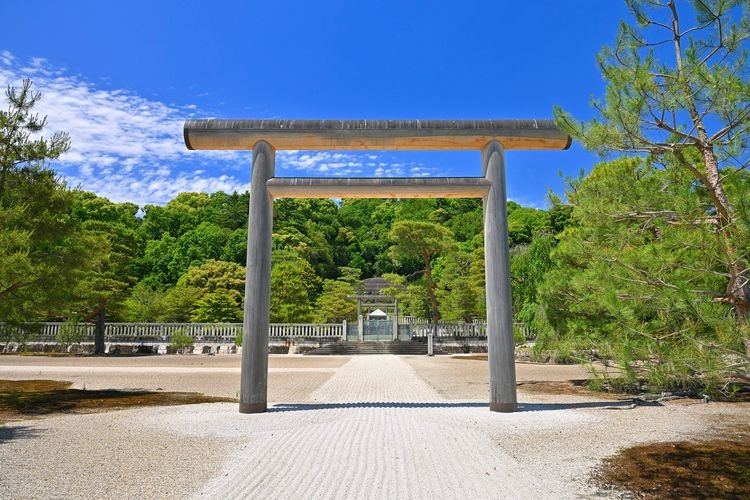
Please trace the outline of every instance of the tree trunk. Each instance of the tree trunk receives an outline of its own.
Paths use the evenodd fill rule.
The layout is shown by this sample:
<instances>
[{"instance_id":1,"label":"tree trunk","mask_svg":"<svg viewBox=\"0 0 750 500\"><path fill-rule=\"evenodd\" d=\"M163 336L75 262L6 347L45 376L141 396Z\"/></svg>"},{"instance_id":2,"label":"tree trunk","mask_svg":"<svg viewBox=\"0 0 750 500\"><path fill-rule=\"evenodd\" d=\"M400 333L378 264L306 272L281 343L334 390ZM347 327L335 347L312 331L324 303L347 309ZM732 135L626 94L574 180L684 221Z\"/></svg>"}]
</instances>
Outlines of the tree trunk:
<instances>
[{"instance_id":1,"label":"tree trunk","mask_svg":"<svg viewBox=\"0 0 750 500\"><path fill-rule=\"evenodd\" d=\"M748 268L732 244L732 226L735 221L733 209L723 189L717 158L703 120L703 116L699 111L693 98L694 92L684 74L681 42L682 36L677 8L674 0L669 0L667 4L672 14L672 28L678 77L681 84L686 105L698 137L696 145L701 152L706 174L704 176L680 154L676 157L697 175L706 189L718 216L717 238L725 257L725 261L730 278L727 288L727 295L734 308L740 328L748 324L750 311L750 278L747 274Z\"/></svg>"},{"instance_id":2,"label":"tree trunk","mask_svg":"<svg viewBox=\"0 0 750 500\"><path fill-rule=\"evenodd\" d=\"M735 310L740 326L748 323L750 312L750 278L747 267L731 242L732 232L731 228L735 221L732 204L728 200L721 184L720 174L716 157L712 147L707 145L701 151L706 171L707 188L719 216L719 225L717 229L717 235L723 252L725 256L729 279L727 287L727 294Z\"/></svg>"},{"instance_id":3,"label":"tree trunk","mask_svg":"<svg viewBox=\"0 0 750 500\"><path fill-rule=\"evenodd\" d=\"M436 325L440 318L435 295L434 290L435 286L432 280L431 274L430 255L423 255L424 260L425 264L425 277L427 284L427 289L429 300L430 298L432 313L432 320Z\"/></svg>"},{"instance_id":4,"label":"tree trunk","mask_svg":"<svg viewBox=\"0 0 750 500\"><path fill-rule=\"evenodd\" d=\"M95 347L94 354L105 354L105 340L104 336L105 324L105 308L101 307L97 313L96 317L95 326Z\"/></svg>"}]
</instances>

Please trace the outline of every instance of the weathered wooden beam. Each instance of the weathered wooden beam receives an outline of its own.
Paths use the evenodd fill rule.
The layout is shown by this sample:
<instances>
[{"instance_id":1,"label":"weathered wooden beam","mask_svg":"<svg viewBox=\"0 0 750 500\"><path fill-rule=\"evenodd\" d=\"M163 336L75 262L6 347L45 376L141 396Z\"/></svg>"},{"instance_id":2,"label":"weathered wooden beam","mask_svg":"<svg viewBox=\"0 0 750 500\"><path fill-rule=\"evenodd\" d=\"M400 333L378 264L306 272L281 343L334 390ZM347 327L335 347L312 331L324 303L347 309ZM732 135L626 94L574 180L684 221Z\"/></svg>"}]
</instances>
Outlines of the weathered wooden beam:
<instances>
[{"instance_id":1,"label":"weathered wooden beam","mask_svg":"<svg viewBox=\"0 0 750 500\"><path fill-rule=\"evenodd\" d=\"M294 178L276 178L268 179L266 186L272 197L277 198L481 198L485 196L491 183L484 178L477 177L457 178Z\"/></svg>"},{"instance_id":2,"label":"weathered wooden beam","mask_svg":"<svg viewBox=\"0 0 750 500\"><path fill-rule=\"evenodd\" d=\"M278 150L480 150L492 141L499 141L506 150L568 149L571 142L570 136L558 129L552 120L276 120L229 120L206 119L202 120L187 120L184 125L184 140L188 149L203 150L250 150L257 141L265 140Z\"/></svg>"},{"instance_id":3,"label":"weathered wooden beam","mask_svg":"<svg viewBox=\"0 0 750 500\"><path fill-rule=\"evenodd\" d=\"M267 407L268 355L270 320L270 293L273 216L273 203L265 188L266 181L275 174L275 153L269 144L260 140L253 148L251 187L252 195L249 202L249 218L247 248L242 355L241 365L240 402L239 409L240 413L258 413L265 412Z\"/></svg>"},{"instance_id":4,"label":"weathered wooden beam","mask_svg":"<svg viewBox=\"0 0 750 500\"><path fill-rule=\"evenodd\" d=\"M511 295L505 169L503 149L499 143L493 141L482 152L482 172L491 183L491 188L483 202L484 216L485 283L489 373L490 377L490 410L497 412L513 412L517 410L517 403L512 301Z\"/></svg>"}]
</instances>

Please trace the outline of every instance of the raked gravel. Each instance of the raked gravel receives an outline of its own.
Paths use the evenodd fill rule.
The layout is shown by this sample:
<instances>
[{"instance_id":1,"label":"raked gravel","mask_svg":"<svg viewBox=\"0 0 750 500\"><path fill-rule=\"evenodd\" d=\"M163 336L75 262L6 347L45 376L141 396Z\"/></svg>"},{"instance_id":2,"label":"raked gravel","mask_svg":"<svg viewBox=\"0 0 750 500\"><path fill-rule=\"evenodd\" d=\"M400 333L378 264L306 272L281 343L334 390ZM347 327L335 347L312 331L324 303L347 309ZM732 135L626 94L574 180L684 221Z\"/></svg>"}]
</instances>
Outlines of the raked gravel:
<instances>
[{"instance_id":1,"label":"raked gravel","mask_svg":"<svg viewBox=\"0 0 750 500\"><path fill-rule=\"evenodd\" d=\"M296 381L302 389L279 393L269 388L270 412L260 415L239 415L236 404L212 404L127 410L96 414L60 416L9 424L0 428L0 498L426 498L575 498L606 495L589 484L590 471L604 458L624 446L652 440L665 440L700 435L718 415L747 415L747 405L670 405L629 409L622 403L575 396L520 394L522 411L512 414L490 413L480 389L463 398L449 391L460 389L461 380L479 380L484 364L444 359L417 362L395 356L360 356L310 371L292 370L275 374ZM455 374L412 367L425 363L441 364L446 370L463 363ZM204 372L178 375L189 380Z\"/></svg>"}]
</instances>

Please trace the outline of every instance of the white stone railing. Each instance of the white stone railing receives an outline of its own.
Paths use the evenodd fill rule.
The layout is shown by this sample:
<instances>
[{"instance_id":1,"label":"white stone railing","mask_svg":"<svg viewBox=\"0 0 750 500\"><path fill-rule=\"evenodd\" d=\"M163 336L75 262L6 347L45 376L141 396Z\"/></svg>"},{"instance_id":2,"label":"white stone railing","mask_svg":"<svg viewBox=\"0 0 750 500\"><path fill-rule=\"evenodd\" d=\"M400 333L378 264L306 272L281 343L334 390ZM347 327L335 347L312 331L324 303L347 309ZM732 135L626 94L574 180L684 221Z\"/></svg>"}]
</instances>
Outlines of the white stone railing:
<instances>
[{"instance_id":1,"label":"white stone railing","mask_svg":"<svg viewBox=\"0 0 750 500\"><path fill-rule=\"evenodd\" d=\"M414 324L412 332L412 337L425 337L431 334L441 337L486 337L486 325L473 323L447 323L439 322L437 325L428 323Z\"/></svg>"},{"instance_id":2,"label":"white stone railing","mask_svg":"<svg viewBox=\"0 0 750 500\"><path fill-rule=\"evenodd\" d=\"M242 323L106 323L105 328L105 342L169 342L172 335L183 332L193 338L194 342L221 343L233 343L238 335L242 335L243 327ZM310 323L300 324L269 324L269 338L277 340L299 338L321 339L326 338L346 338L346 322L339 323L317 324ZM22 342L21 338L25 338L25 342L54 342L64 323L49 322L21 327L11 327L0 323L0 343L15 342ZM472 323L457 323L441 322L437 324L437 337L486 337L486 322L477 321ZM434 329L434 325L426 322L410 323L411 337L427 337ZM82 335L82 342L93 342L95 325L91 323L80 323L75 326ZM527 339L533 338L533 331L524 323L514 323L514 329L520 330ZM28 330L25 336L21 330Z\"/></svg>"},{"instance_id":3,"label":"white stone railing","mask_svg":"<svg viewBox=\"0 0 750 500\"><path fill-rule=\"evenodd\" d=\"M413 324L412 337L425 337L432 333L437 335L437 337L486 337L486 322L482 321L476 321L472 323L457 323L439 322L436 329L434 324L428 323L423 323ZM527 324L519 322L513 322L513 328L521 331L526 339L533 338L534 334Z\"/></svg>"},{"instance_id":4,"label":"white stone railing","mask_svg":"<svg viewBox=\"0 0 750 500\"><path fill-rule=\"evenodd\" d=\"M269 327L269 338L276 338L299 337L306 338L321 338L336 337L341 338L345 336L346 330L346 322L341 323L323 324L271 324Z\"/></svg>"},{"instance_id":5,"label":"white stone railing","mask_svg":"<svg viewBox=\"0 0 750 500\"><path fill-rule=\"evenodd\" d=\"M105 328L105 342L122 342L168 342L174 333L183 333L189 335L196 342L232 343L238 335L242 335L243 329L242 323L106 323ZM291 338L341 338L345 336L347 322L331 324L269 324L269 337L274 339ZM27 325L17 327L0 324L0 342L18 341L22 336L28 342L54 342L64 323L48 322L35 325ZM82 336L82 342L93 342L95 327L94 323L79 323L74 326Z\"/></svg>"}]
</instances>

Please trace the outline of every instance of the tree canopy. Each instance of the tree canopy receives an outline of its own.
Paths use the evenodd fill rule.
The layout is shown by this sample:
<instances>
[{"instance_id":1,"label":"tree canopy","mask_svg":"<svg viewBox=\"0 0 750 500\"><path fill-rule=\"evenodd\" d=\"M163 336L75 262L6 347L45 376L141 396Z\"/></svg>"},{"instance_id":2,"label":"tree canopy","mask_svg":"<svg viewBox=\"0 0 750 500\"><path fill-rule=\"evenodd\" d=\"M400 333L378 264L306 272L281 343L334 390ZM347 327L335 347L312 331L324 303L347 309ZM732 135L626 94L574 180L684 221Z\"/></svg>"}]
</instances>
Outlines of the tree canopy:
<instances>
[{"instance_id":1,"label":"tree canopy","mask_svg":"<svg viewBox=\"0 0 750 500\"><path fill-rule=\"evenodd\" d=\"M572 181L568 197L573 206L569 227L560 236L560 244L550 253L551 267L537 291L542 305L535 319L549 327L539 341L540 348L551 347L564 357L615 359L626 383L635 385L644 378L657 387L700 387L715 391L727 391L733 381L747 380L750 354L750 277L748 269L750 238L748 211L748 128L750 124L750 89L746 68L750 21L746 0L697 0L692 2L627 0L636 24L622 23L613 46L604 48L597 58L607 85L604 99L593 102L597 117L581 123L559 108L555 110L557 122L588 148L604 154L625 153L624 157L598 165L587 177Z\"/></svg>"},{"instance_id":2,"label":"tree canopy","mask_svg":"<svg viewBox=\"0 0 750 500\"><path fill-rule=\"evenodd\" d=\"M597 58L607 85L604 100L593 101L598 117L588 122L577 122L567 113L558 108L556 112L557 121L587 147L602 152L645 153L665 167L685 170L701 187L705 213L700 222L710 227L716 236L727 277L727 286L722 299L733 306L740 324L745 325L750 321L750 277L748 273L748 226L743 219L744 193L733 191L726 185L750 164L747 150L750 128L750 84L747 80L747 43L750 38L750 14L747 2L740 0L702 0L690 2L691 10L685 2L667 1L627 0L627 4L636 20L636 25L621 24L614 46L604 48ZM635 219L653 216L669 219L675 212L656 214L647 204L628 215Z\"/></svg>"}]
</instances>

